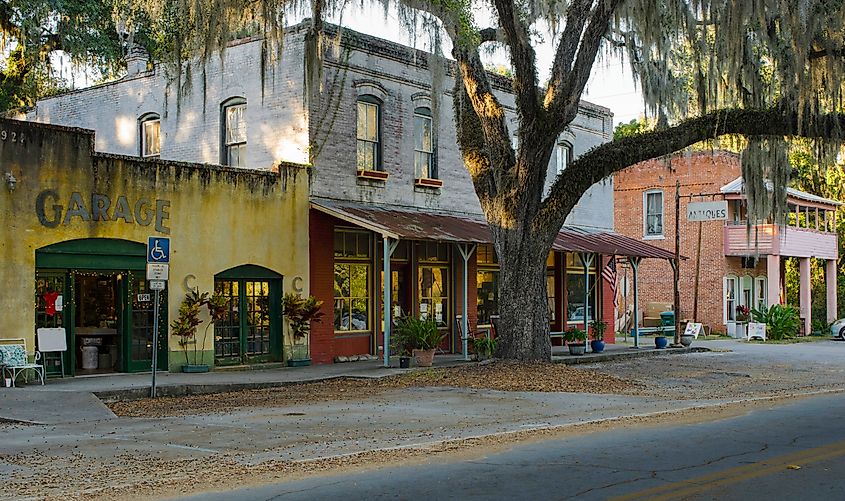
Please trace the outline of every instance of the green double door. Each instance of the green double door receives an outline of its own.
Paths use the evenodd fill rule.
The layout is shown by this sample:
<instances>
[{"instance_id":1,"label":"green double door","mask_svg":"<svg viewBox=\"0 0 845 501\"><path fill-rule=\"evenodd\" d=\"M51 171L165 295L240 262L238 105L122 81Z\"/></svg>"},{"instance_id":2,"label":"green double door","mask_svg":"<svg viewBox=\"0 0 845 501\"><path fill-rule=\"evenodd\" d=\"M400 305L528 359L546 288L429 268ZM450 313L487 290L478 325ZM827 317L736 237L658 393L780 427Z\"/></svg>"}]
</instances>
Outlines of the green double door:
<instances>
[{"instance_id":1,"label":"green double door","mask_svg":"<svg viewBox=\"0 0 845 501\"><path fill-rule=\"evenodd\" d=\"M109 354L107 365L96 372L141 372L151 370L154 316L154 293L148 290L144 274L145 260L145 246L139 243L106 239L88 239L59 243L36 251L35 316L35 327L63 327L66 331L68 349L63 354L51 353L45 355L45 363L49 375L61 375L61 356L66 376L87 373L81 369L81 349L85 339L100 338L99 354ZM158 368L167 369L167 291L162 291L159 298ZM92 282L98 290L96 297L92 290Z\"/></svg>"},{"instance_id":2,"label":"green double door","mask_svg":"<svg viewBox=\"0 0 845 501\"><path fill-rule=\"evenodd\" d=\"M282 360L281 321L281 276L260 267L247 265L223 272L215 277L214 288L216 293L227 299L227 314L224 320L215 325L215 364L220 365L246 364Z\"/></svg>"}]
</instances>

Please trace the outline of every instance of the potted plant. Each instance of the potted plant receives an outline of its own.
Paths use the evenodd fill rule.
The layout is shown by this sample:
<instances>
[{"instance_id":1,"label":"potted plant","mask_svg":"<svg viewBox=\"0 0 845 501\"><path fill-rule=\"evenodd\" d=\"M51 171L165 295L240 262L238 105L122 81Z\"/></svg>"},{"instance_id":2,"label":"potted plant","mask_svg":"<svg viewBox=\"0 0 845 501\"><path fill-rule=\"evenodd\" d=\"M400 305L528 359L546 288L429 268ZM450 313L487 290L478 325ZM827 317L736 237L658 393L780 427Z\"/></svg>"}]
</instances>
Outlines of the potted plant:
<instances>
[{"instance_id":1,"label":"potted plant","mask_svg":"<svg viewBox=\"0 0 845 501\"><path fill-rule=\"evenodd\" d=\"M563 337L569 349L570 355L584 355L586 348L587 332L576 327L571 327L565 331Z\"/></svg>"},{"instance_id":2,"label":"potted plant","mask_svg":"<svg viewBox=\"0 0 845 501\"><path fill-rule=\"evenodd\" d=\"M668 341L664 334L664 326L659 326L657 329L657 333L654 339L655 343L655 347L658 349L663 349L667 347Z\"/></svg>"},{"instance_id":3,"label":"potted plant","mask_svg":"<svg viewBox=\"0 0 845 501\"><path fill-rule=\"evenodd\" d=\"M488 358L492 358L496 348L496 340L486 336L472 338L472 344L474 353L477 360L483 360Z\"/></svg>"},{"instance_id":4,"label":"potted plant","mask_svg":"<svg viewBox=\"0 0 845 501\"><path fill-rule=\"evenodd\" d=\"M289 326L293 344L289 346L287 362L288 366L306 366L312 364L308 353L308 344L306 343L312 322L320 322L323 315L322 308L323 303L312 296L305 298L296 293L287 293L282 300L282 308L284 316Z\"/></svg>"},{"instance_id":5,"label":"potted plant","mask_svg":"<svg viewBox=\"0 0 845 501\"><path fill-rule=\"evenodd\" d=\"M591 350L595 353L603 353L605 346L603 339L604 332L607 330L607 323L600 320L595 320L590 323L590 328L594 339L590 341Z\"/></svg>"},{"instance_id":6,"label":"potted plant","mask_svg":"<svg viewBox=\"0 0 845 501\"><path fill-rule=\"evenodd\" d=\"M747 323L751 317L751 312L749 307L745 305L738 305L736 308L736 318L734 334L736 338L743 339L747 337Z\"/></svg>"},{"instance_id":7,"label":"potted plant","mask_svg":"<svg viewBox=\"0 0 845 501\"><path fill-rule=\"evenodd\" d=\"M220 295L194 290L187 293L180 306L177 316L171 324L172 335L180 339L178 343L184 352L186 361L182 368L182 372L191 373L197 373L208 372L209 368L208 364L202 363L202 352L199 345L205 348L209 328L225 318L228 312L228 302L226 298ZM196 334L198 326L202 323L199 317L203 305L207 308L210 319L205 328L202 343L198 342ZM193 361L189 357L189 347L193 343Z\"/></svg>"},{"instance_id":8,"label":"potted plant","mask_svg":"<svg viewBox=\"0 0 845 501\"><path fill-rule=\"evenodd\" d=\"M435 321L430 318L422 318L411 316L401 318L398 324L396 330L403 341L403 346L406 353L409 349L416 360L417 365L423 367L428 367L432 365L435 352L438 345L443 341L445 334L439 330Z\"/></svg>"}]
</instances>

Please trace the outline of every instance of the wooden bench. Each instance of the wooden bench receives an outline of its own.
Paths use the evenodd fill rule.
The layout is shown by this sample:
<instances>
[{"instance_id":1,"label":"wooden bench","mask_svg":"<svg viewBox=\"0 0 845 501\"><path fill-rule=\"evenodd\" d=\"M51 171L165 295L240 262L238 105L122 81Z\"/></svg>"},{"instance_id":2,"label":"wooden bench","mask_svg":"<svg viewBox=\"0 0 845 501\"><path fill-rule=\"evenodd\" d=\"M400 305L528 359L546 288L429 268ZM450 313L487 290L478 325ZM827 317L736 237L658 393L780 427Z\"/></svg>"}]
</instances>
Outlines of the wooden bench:
<instances>
[{"instance_id":1,"label":"wooden bench","mask_svg":"<svg viewBox=\"0 0 845 501\"><path fill-rule=\"evenodd\" d=\"M35 353L35 363L28 362L25 338L17 338L15 339L6 339L0 340L0 367L2 367L2 372L4 379L8 374L11 378L11 383L12 387L16 387L16 378L22 373L28 370L34 370L39 377L42 385L44 385L45 375L44 366L38 363L42 355L37 351Z\"/></svg>"}]
</instances>

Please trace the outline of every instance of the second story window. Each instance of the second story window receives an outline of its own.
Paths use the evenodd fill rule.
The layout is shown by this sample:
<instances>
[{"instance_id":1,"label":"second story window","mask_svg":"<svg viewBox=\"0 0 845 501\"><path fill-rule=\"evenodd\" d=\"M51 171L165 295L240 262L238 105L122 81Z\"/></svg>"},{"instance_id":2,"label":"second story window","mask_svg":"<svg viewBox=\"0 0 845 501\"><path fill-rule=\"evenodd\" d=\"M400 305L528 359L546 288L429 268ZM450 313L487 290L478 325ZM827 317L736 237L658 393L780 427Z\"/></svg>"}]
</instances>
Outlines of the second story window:
<instances>
[{"instance_id":1,"label":"second story window","mask_svg":"<svg viewBox=\"0 0 845 501\"><path fill-rule=\"evenodd\" d=\"M158 157L160 154L160 118L158 114L151 114L141 116L140 123L140 133L141 157Z\"/></svg>"},{"instance_id":2,"label":"second story window","mask_svg":"<svg viewBox=\"0 0 845 501\"><path fill-rule=\"evenodd\" d=\"M246 101L241 98L233 98L224 103L222 111L224 125L223 136L223 153L222 163L229 166L238 167L245 167L246 163L246 151L247 139L245 115L246 107Z\"/></svg>"},{"instance_id":3,"label":"second story window","mask_svg":"<svg viewBox=\"0 0 845 501\"><path fill-rule=\"evenodd\" d=\"M557 145L555 150L556 170L557 175L564 171L571 161L572 159L572 146L568 143L561 143Z\"/></svg>"},{"instance_id":4,"label":"second story window","mask_svg":"<svg viewBox=\"0 0 845 501\"><path fill-rule=\"evenodd\" d=\"M437 177L434 149L433 124L430 108L416 108L414 114L414 154L415 178L423 178L436 179Z\"/></svg>"},{"instance_id":5,"label":"second story window","mask_svg":"<svg viewBox=\"0 0 845 501\"><path fill-rule=\"evenodd\" d=\"M357 170L382 171L380 140L380 102L374 97L366 95L360 97L357 102Z\"/></svg>"},{"instance_id":6,"label":"second story window","mask_svg":"<svg viewBox=\"0 0 845 501\"><path fill-rule=\"evenodd\" d=\"M644 238L663 238L664 213L663 204L663 194L662 190L651 190L644 193Z\"/></svg>"}]
</instances>

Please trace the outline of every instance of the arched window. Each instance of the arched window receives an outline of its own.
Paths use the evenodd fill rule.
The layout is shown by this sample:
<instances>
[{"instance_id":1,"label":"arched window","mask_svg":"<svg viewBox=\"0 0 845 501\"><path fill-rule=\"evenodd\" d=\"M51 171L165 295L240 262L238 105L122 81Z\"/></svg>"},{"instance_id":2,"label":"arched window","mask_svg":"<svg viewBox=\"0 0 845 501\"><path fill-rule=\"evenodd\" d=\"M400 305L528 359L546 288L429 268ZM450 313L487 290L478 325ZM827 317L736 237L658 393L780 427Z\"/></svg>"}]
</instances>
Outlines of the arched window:
<instances>
[{"instance_id":1,"label":"arched window","mask_svg":"<svg viewBox=\"0 0 845 501\"><path fill-rule=\"evenodd\" d=\"M415 177L419 179L425 178L432 179L437 179L438 177L436 166L435 141L433 127L433 122L430 108L424 107L417 107L414 112L414 155Z\"/></svg>"},{"instance_id":2,"label":"arched window","mask_svg":"<svg viewBox=\"0 0 845 501\"><path fill-rule=\"evenodd\" d=\"M158 157L160 154L160 116L156 113L149 113L142 115L139 119L140 155L143 157Z\"/></svg>"},{"instance_id":3,"label":"arched window","mask_svg":"<svg viewBox=\"0 0 845 501\"><path fill-rule=\"evenodd\" d=\"M572 145L567 142L560 142L555 149L555 154L556 174L558 175L565 170L572 160L572 152L573 150Z\"/></svg>"},{"instance_id":4,"label":"arched window","mask_svg":"<svg viewBox=\"0 0 845 501\"><path fill-rule=\"evenodd\" d=\"M381 101L373 95L360 95L357 101L357 169L367 171L379 171L383 170L381 155L381 130L380 121Z\"/></svg>"},{"instance_id":5,"label":"arched window","mask_svg":"<svg viewBox=\"0 0 845 501\"><path fill-rule=\"evenodd\" d=\"M221 107L222 129L222 140L221 163L225 165L236 167L246 167L246 154L247 136L245 115L246 109L246 99L239 97L233 97L223 102Z\"/></svg>"}]
</instances>

